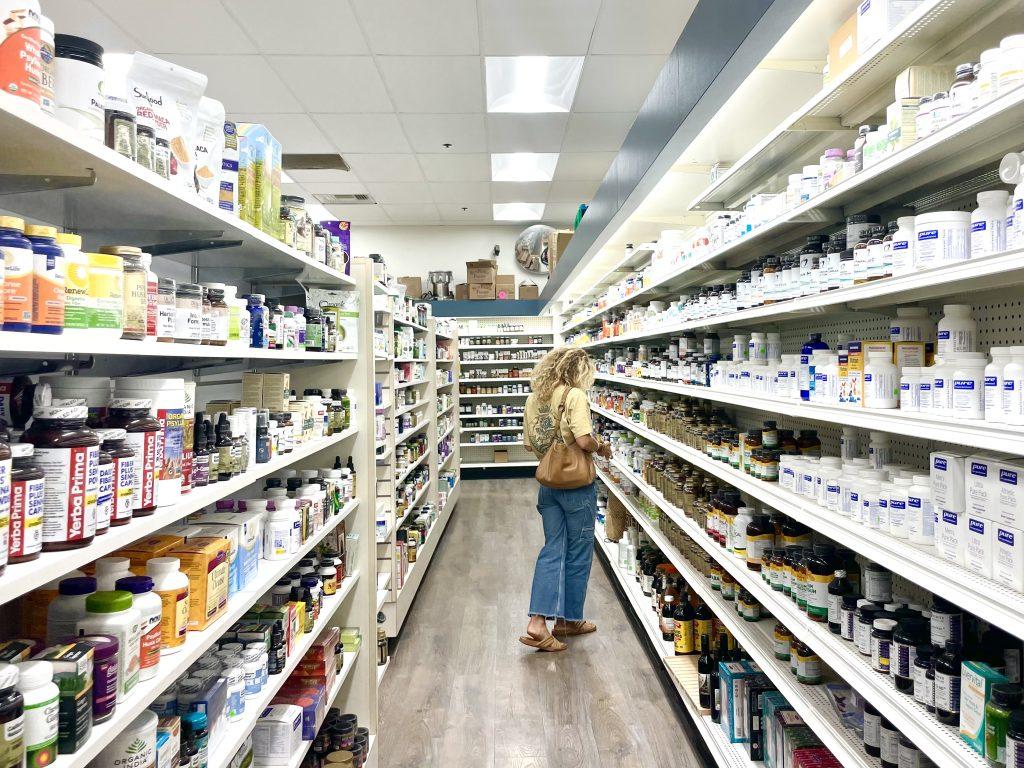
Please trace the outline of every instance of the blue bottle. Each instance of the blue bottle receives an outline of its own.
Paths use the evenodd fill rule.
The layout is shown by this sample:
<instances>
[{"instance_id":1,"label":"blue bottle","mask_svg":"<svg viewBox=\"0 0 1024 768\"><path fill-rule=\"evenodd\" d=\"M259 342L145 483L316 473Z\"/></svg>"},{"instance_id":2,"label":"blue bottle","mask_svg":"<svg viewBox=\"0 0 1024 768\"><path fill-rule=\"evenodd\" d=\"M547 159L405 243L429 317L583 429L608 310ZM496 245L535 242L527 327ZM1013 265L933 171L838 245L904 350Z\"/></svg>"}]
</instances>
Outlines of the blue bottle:
<instances>
[{"instance_id":1,"label":"blue bottle","mask_svg":"<svg viewBox=\"0 0 1024 768\"><path fill-rule=\"evenodd\" d=\"M251 343L251 348L265 349L269 346L268 323L267 309L264 305L265 297L259 294L251 294L247 297L247 308L250 315Z\"/></svg>"},{"instance_id":2,"label":"blue bottle","mask_svg":"<svg viewBox=\"0 0 1024 768\"><path fill-rule=\"evenodd\" d=\"M808 341L801 347L799 370L799 387L801 400L810 401L810 394L813 387L813 380L814 372L810 363L813 352L817 350L825 350L829 349L828 345L821 341L822 333L810 333Z\"/></svg>"},{"instance_id":3,"label":"blue bottle","mask_svg":"<svg viewBox=\"0 0 1024 768\"><path fill-rule=\"evenodd\" d=\"M57 243L55 229L51 227L40 227L28 226L26 230L27 239L32 243L34 280L32 293L31 332L47 334L62 334L64 313L64 296L66 269L64 252ZM24 330L23 326L8 329L6 322L3 330Z\"/></svg>"},{"instance_id":4,"label":"blue bottle","mask_svg":"<svg viewBox=\"0 0 1024 768\"><path fill-rule=\"evenodd\" d=\"M24 234L25 227L23 219L9 216L0 216L0 259L6 272L4 290L6 305L0 300L0 314L3 320L3 331L31 332L32 309L33 305L32 296L34 256L32 243Z\"/></svg>"}]
</instances>

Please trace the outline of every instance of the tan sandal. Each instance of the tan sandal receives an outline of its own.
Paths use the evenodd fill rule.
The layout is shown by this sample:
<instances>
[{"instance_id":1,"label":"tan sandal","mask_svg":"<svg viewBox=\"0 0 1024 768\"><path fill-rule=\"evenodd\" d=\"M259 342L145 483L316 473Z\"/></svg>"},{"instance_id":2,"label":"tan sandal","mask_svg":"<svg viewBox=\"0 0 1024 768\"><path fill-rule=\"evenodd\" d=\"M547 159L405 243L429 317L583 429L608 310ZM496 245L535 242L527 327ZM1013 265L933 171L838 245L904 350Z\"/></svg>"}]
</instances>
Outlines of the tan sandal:
<instances>
[{"instance_id":1,"label":"tan sandal","mask_svg":"<svg viewBox=\"0 0 1024 768\"><path fill-rule=\"evenodd\" d=\"M597 626L592 622L585 620L578 621L559 624L557 622L552 631L552 635L563 636L577 636L592 633L597 631Z\"/></svg>"},{"instance_id":2,"label":"tan sandal","mask_svg":"<svg viewBox=\"0 0 1024 768\"><path fill-rule=\"evenodd\" d=\"M532 647L540 651L549 652L558 652L566 650L567 645L561 642L551 635L549 635L542 639L538 639L529 635L519 637L519 641L525 645Z\"/></svg>"}]
</instances>

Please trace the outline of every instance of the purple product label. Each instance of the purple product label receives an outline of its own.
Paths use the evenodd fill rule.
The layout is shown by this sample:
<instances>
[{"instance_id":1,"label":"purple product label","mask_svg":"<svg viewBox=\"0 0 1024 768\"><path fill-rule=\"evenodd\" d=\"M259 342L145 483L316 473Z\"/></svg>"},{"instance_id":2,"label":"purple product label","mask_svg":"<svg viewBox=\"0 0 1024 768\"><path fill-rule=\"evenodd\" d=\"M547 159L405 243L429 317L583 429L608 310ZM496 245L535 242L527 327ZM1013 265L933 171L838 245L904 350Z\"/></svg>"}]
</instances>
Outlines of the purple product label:
<instances>
[{"instance_id":1,"label":"purple product label","mask_svg":"<svg viewBox=\"0 0 1024 768\"><path fill-rule=\"evenodd\" d=\"M980 520L976 519L971 519L969 522L969 531L979 534L984 534L985 526L984 522Z\"/></svg>"},{"instance_id":2,"label":"purple product label","mask_svg":"<svg viewBox=\"0 0 1024 768\"><path fill-rule=\"evenodd\" d=\"M1015 388L1014 380L1010 379L1006 379L1003 383L1003 387L1004 391L1013 391Z\"/></svg>"},{"instance_id":3,"label":"purple product label","mask_svg":"<svg viewBox=\"0 0 1024 768\"><path fill-rule=\"evenodd\" d=\"M947 461L943 458L937 456L934 460L934 468L941 471L947 471Z\"/></svg>"},{"instance_id":4,"label":"purple product label","mask_svg":"<svg viewBox=\"0 0 1024 768\"><path fill-rule=\"evenodd\" d=\"M920 390L923 391L931 391L932 388L931 383L925 382L921 382L920 386Z\"/></svg>"},{"instance_id":5,"label":"purple product label","mask_svg":"<svg viewBox=\"0 0 1024 768\"><path fill-rule=\"evenodd\" d=\"M1010 546L1014 546L1015 540L1015 535L1010 531L1002 529L997 529L997 538L999 542Z\"/></svg>"},{"instance_id":6,"label":"purple product label","mask_svg":"<svg viewBox=\"0 0 1024 768\"><path fill-rule=\"evenodd\" d=\"M940 330L938 333L938 340L948 340L950 337L950 332L947 330Z\"/></svg>"},{"instance_id":7,"label":"purple product label","mask_svg":"<svg viewBox=\"0 0 1024 768\"><path fill-rule=\"evenodd\" d=\"M1018 485L1018 472L1011 470L1001 469L999 478L1000 482L1013 485Z\"/></svg>"},{"instance_id":8,"label":"purple product label","mask_svg":"<svg viewBox=\"0 0 1024 768\"><path fill-rule=\"evenodd\" d=\"M920 241L938 239L938 230L932 229L930 230L923 230L917 234L917 239Z\"/></svg>"},{"instance_id":9,"label":"purple product label","mask_svg":"<svg viewBox=\"0 0 1024 768\"><path fill-rule=\"evenodd\" d=\"M987 222L983 220L972 223L971 229L972 232L981 232L987 230Z\"/></svg>"},{"instance_id":10,"label":"purple product label","mask_svg":"<svg viewBox=\"0 0 1024 768\"><path fill-rule=\"evenodd\" d=\"M1024 198L1016 199L1014 203L1014 209L1018 211L1024 210Z\"/></svg>"},{"instance_id":11,"label":"purple product label","mask_svg":"<svg viewBox=\"0 0 1024 768\"><path fill-rule=\"evenodd\" d=\"M899 335L901 332L901 327L897 326L890 326L890 335Z\"/></svg>"},{"instance_id":12,"label":"purple product label","mask_svg":"<svg viewBox=\"0 0 1024 768\"><path fill-rule=\"evenodd\" d=\"M902 240L900 241L893 241L892 249L895 251L898 250L904 250L908 249L909 245L909 241Z\"/></svg>"},{"instance_id":13,"label":"purple product label","mask_svg":"<svg viewBox=\"0 0 1024 768\"><path fill-rule=\"evenodd\" d=\"M865 382L871 382L873 379L873 375L869 373L865 373Z\"/></svg>"},{"instance_id":14,"label":"purple product label","mask_svg":"<svg viewBox=\"0 0 1024 768\"><path fill-rule=\"evenodd\" d=\"M987 477L987 465L977 462L972 462L971 467L971 474L976 476L983 477Z\"/></svg>"},{"instance_id":15,"label":"purple product label","mask_svg":"<svg viewBox=\"0 0 1024 768\"><path fill-rule=\"evenodd\" d=\"M958 524L958 514L944 510L942 512L942 520L946 523L954 526Z\"/></svg>"},{"instance_id":16,"label":"purple product label","mask_svg":"<svg viewBox=\"0 0 1024 768\"><path fill-rule=\"evenodd\" d=\"M986 376L984 380L985 387L996 387L998 383L998 378L994 376Z\"/></svg>"},{"instance_id":17,"label":"purple product label","mask_svg":"<svg viewBox=\"0 0 1024 768\"><path fill-rule=\"evenodd\" d=\"M971 380L954 379L953 383L954 385L954 390L971 391L975 390L975 384L972 378Z\"/></svg>"},{"instance_id":18,"label":"purple product label","mask_svg":"<svg viewBox=\"0 0 1024 768\"><path fill-rule=\"evenodd\" d=\"M900 386L900 390L902 391L909 392L911 388L909 384L907 383L901 383Z\"/></svg>"}]
</instances>

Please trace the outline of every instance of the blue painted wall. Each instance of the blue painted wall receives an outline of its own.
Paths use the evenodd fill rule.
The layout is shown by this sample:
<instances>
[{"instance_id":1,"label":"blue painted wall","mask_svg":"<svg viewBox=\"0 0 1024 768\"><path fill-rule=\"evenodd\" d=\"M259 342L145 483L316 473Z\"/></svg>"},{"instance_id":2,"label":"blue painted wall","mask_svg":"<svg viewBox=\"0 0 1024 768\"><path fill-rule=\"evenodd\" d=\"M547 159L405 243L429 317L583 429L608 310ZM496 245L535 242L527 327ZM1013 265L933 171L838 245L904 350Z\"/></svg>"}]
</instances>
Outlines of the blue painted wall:
<instances>
[{"instance_id":1,"label":"blue painted wall","mask_svg":"<svg viewBox=\"0 0 1024 768\"><path fill-rule=\"evenodd\" d=\"M541 299L535 300L455 300L430 302L434 317L469 317L538 316L546 302Z\"/></svg>"}]
</instances>

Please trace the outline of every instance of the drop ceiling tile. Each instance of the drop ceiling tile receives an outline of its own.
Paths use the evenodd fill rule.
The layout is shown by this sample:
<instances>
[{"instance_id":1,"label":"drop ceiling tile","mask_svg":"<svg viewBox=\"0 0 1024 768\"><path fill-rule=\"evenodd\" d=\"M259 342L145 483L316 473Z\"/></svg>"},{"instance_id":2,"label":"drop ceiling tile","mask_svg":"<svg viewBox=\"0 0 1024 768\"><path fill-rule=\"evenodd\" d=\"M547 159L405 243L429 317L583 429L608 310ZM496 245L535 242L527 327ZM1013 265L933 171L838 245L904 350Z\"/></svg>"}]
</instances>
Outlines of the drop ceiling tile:
<instances>
[{"instance_id":1,"label":"drop ceiling tile","mask_svg":"<svg viewBox=\"0 0 1024 768\"><path fill-rule=\"evenodd\" d=\"M488 205L491 201L490 182L476 181L474 182L432 182L428 184L435 203L444 204L462 205L483 203Z\"/></svg>"},{"instance_id":2,"label":"drop ceiling tile","mask_svg":"<svg viewBox=\"0 0 1024 768\"><path fill-rule=\"evenodd\" d=\"M442 222L450 224L470 224L493 223L493 210L490 203L482 203L465 206L446 204L438 205Z\"/></svg>"},{"instance_id":3,"label":"drop ceiling tile","mask_svg":"<svg viewBox=\"0 0 1024 768\"><path fill-rule=\"evenodd\" d=\"M574 112L637 112L644 102L665 62L665 56L659 55L637 56L592 56L586 59L573 106Z\"/></svg>"},{"instance_id":4,"label":"drop ceiling tile","mask_svg":"<svg viewBox=\"0 0 1024 768\"><path fill-rule=\"evenodd\" d=\"M397 116L391 112L383 114L314 114L314 118L325 134L340 153L406 153L411 151Z\"/></svg>"},{"instance_id":5,"label":"drop ceiling tile","mask_svg":"<svg viewBox=\"0 0 1024 768\"><path fill-rule=\"evenodd\" d=\"M478 55L479 43L475 0L354 0L350 1L373 52L379 55L412 54L425 55Z\"/></svg>"},{"instance_id":6,"label":"drop ceiling tile","mask_svg":"<svg viewBox=\"0 0 1024 768\"><path fill-rule=\"evenodd\" d=\"M436 205L432 204L410 204L386 205L382 206L393 222L397 224L426 223L440 221L440 215Z\"/></svg>"},{"instance_id":7,"label":"drop ceiling tile","mask_svg":"<svg viewBox=\"0 0 1024 768\"><path fill-rule=\"evenodd\" d=\"M595 180L603 180L617 153L613 152L562 152L559 157L555 172L554 179L564 181Z\"/></svg>"},{"instance_id":8,"label":"drop ceiling tile","mask_svg":"<svg viewBox=\"0 0 1024 768\"><path fill-rule=\"evenodd\" d=\"M258 55L220 55L171 53L165 56L168 60L204 74L208 77L206 95L222 101L227 112L290 113L302 112L302 108L282 78L268 66L266 60Z\"/></svg>"},{"instance_id":9,"label":"drop ceiling tile","mask_svg":"<svg viewBox=\"0 0 1024 768\"><path fill-rule=\"evenodd\" d=\"M360 225L388 224L392 221L380 205L354 205L352 206L328 206L328 210L339 219L348 221L352 224ZM358 238L358 230L354 230L353 238Z\"/></svg>"},{"instance_id":10,"label":"drop ceiling tile","mask_svg":"<svg viewBox=\"0 0 1024 768\"><path fill-rule=\"evenodd\" d=\"M301 184L305 187L310 188L317 184L326 184L339 185L359 182L355 174L350 171L346 171L327 169L295 169L287 171L290 177L296 182Z\"/></svg>"},{"instance_id":11,"label":"drop ceiling tile","mask_svg":"<svg viewBox=\"0 0 1024 768\"><path fill-rule=\"evenodd\" d=\"M487 142L484 116L480 114L403 114L399 116L409 141L414 151L430 153L439 152L464 153L483 152L487 151ZM447 142L453 145L447 150L442 146Z\"/></svg>"},{"instance_id":12,"label":"drop ceiling tile","mask_svg":"<svg viewBox=\"0 0 1024 768\"><path fill-rule=\"evenodd\" d=\"M492 200L495 203L520 202L543 202L547 200L551 184L550 182L492 182L491 186Z\"/></svg>"},{"instance_id":13,"label":"drop ceiling tile","mask_svg":"<svg viewBox=\"0 0 1024 768\"><path fill-rule=\"evenodd\" d=\"M103 13L89 0L46 0L44 13L53 20L57 31L90 39L102 45L107 53L131 53L144 47L139 41L127 33L110 18Z\"/></svg>"},{"instance_id":14,"label":"drop ceiling tile","mask_svg":"<svg viewBox=\"0 0 1024 768\"><path fill-rule=\"evenodd\" d=\"M604 0L591 45L590 54L644 54L659 53L666 54L672 50L697 4L697 0L645 0L639 3L634 0Z\"/></svg>"},{"instance_id":15,"label":"drop ceiling tile","mask_svg":"<svg viewBox=\"0 0 1024 768\"><path fill-rule=\"evenodd\" d=\"M302 4L302 16L313 21L306 23L282 23L280 0L222 0L224 5L254 42L260 52L268 54L303 54L310 51L327 51L343 54L369 54L369 49L347 0L305 0Z\"/></svg>"},{"instance_id":16,"label":"drop ceiling tile","mask_svg":"<svg viewBox=\"0 0 1024 768\"><path fill-rule=\"evenodd\" d=\"M600 181L555 181L551 183L547 202L552 203L577 203L588 202L596 192L600 185Z\"/></svg>"},{"instance_id":17,"label":"drop ceiling tile","mask_svg":"<svg viewBox=\"0 0 1024 768\"><path fill-rule=\"evenodd\" d=\"M403 183L399 182L371 182L366 184L367 190L377 203L386 205L395 204L422 204L434 202L428 185L424 182Z\"/></svg>"},{"instance_id":18,"label":"drop ceiling tile","mask_svg":"<svg viewBox=\"0 0 1024 768\"><path fill-rule=\"evenodd\" d=\"M571 225L575 218L576 213L578 209L578 205L574 204L554 203L550 203L545 206L542 222L563 227L561 226Z\"/></svg>"},{"instance_id":19,"label":"drop ceiling tile","mask_svg":"<svg viewBox=\"0 0 1024 768\"><path fill-rule=\"evenodd\" d=\"M571 115L562 149L565 152L583 152L618 151L635 119L635 113L583 113Z\"/></svg>"},{"instance_id":20,"label":"drop ceiling tile","mask_svg":"<svg viewBox=\"0 0 1024 768\"><path fill-rule=\"evenodd\" d=\"M554 2L547 0L479 0L481 18L482 46L484 55L510 56L515 55L581 55L587 52L600 7L600 0L561 0Z\"/></svg>"},{"instance_id":21,"label":"drop ceiling tile","mask_svg":"<svg viewBox=\"0 0 1024 768\"><path fill-rule=\"evenodd\" d=\"M476 181L489 181L491 171L490 156L486 154L419 154L418 159L427 180L433 182Z\"/></svg>"},{"instance_id":22,"label":"drop ceiling tile","mask_svg":"<svg viewBox=\"0 0 1024 768\"><path fill-rule=\"evenodd\" d=\"M347 181L345 182L303 182L301 186L305 190L308 195L319 194L368 194L365 184L355 181ZM352 173L347 175L351 177Z\"/></svg>"},{"instance_id":23,"label":"drop ceiling tile","mask_svg":"<svg viewBox=\"0 0 1024 768\"><path fill-rule=\"evenodd\" d=\"M424 180L415 156L411 154L352 154L344 156L360 181L365 182L415 182Z\"/></svg>"},{"instance_id":24,"label":"drop ceiling tile","mask_svg":"<svg viewBox=\"0 0 1024 768\"><path fill-rule=\"evenodd\" d=\"M569 114L553 113L542 114L487 114L488 147L491 152L503 153L512 152L558 152L561 147L569 119Z\"/></svg>"},{"instance_id":25,"label":"drop ceiling tile","mask_svg":"<svg viewBox=\"0 0 1024 768\"><path fill-rule=\"evenodd\" d=\"M264 124L281 143L285 152L292 153L320 153L335 152L335 148L307 113L282 114L254 113L238 113L228 112L228 119L238 122L251 122Z\"/></svg>"},{"instance_id":26,"label":"drop ceiling tile","mask_svg":"<svg viewBox=\"0 0 1024 768\"><path fill-rule=\"evenodd\" d=\"M142 50L158 55L169 53L202 53L235 54L258 53L255 45L220 3L200 0L95 0L94 4L128 34L140 42Z\"/></svg>"},{"instance_id":27,"label":"drop ceiling tile","mask_svg":"<svg viewBox=\"0 0 1024 768\"><path fill-rule=\"evenodd\" d=\"M480 57L460 56L388 56L377 58L379 69L398 112L411 113L481 113L484 107L483 69Z\"/></svg>"},{"instance_id":28,"label":"drop ceiling tile","mask_svg":"<svg viewBox=\"0 0 1024 768\"><path fill-rule=\"evenodd\" d=\"M392 105L373 59L368 56L267 56L269 63L290 86L304 108L311 112L351 114L356 113L380 113L393 111Z\"/></svg>"}]
</instances>

